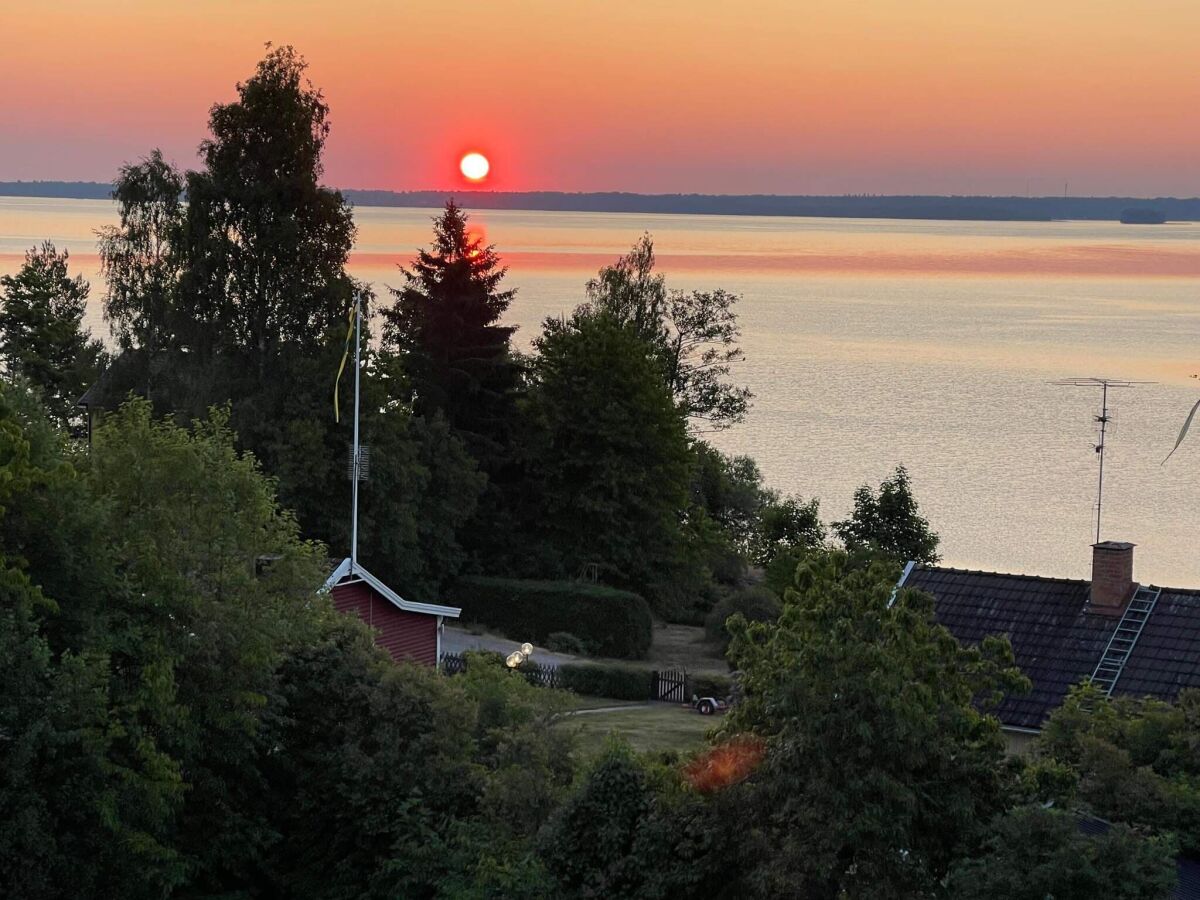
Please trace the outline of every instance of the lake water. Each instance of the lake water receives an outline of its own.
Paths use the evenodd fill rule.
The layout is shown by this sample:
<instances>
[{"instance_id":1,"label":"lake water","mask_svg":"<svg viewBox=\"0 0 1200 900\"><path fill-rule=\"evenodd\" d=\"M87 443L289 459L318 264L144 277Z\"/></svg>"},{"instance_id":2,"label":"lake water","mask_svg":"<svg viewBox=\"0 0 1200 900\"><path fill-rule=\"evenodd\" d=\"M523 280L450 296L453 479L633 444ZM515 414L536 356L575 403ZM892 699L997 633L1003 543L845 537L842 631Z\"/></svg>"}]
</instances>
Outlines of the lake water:
<instances>
[{"instance_id":1,"label":"lake water","mask_svg":"<svg viewBox=\"0 0 1200 900\"><path fill-rule=\"evenodd\" d=\"M738 293L746 361L735 373L757 396L746 423L708 438L722 449L755 457L771 485L820 500L826 520L846 515L855 486L882 481L899 462L908 466L921 507L942 537L944 563L968 568L1087 578L1094 525L1096 455L1092 450L1099 391L1048 385L1053 379L1098 375L1157 383L1111 392L1117 427L1108 440L1103 537L1137 542L1135 573L1141 581L1200 588L1200 428L1166 466L1161 465L1200 386L1200 225L1124 226L1113 223L980 223L485 211L473 219L509 263L509 283L520 290L509 315L523 343L535 336L542 318L569 310L582 298L584 281L646 231L653 233L668 285L684 289L721 287ZM94 230L116 219L108 202L0 198L0 273L16 270L25 249L46 237L71 250L74 265L94 282L89 323L102 334ZM433 210L361 208L353 274L382 288L400 281L395 267L428 241Z\"/></svg>"}]
</instances>

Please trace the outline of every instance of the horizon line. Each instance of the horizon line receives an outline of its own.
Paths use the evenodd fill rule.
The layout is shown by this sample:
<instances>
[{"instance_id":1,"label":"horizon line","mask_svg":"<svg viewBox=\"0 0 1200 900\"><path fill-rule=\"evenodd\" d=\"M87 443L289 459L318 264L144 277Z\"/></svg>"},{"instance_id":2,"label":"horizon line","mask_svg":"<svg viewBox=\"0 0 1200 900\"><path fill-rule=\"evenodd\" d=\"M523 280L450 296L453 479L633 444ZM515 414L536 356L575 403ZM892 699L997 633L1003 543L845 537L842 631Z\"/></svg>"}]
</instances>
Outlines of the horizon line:
<instances>
[{"instance_id":1,"label":"horizon line","mask_svg":"<svg viewBox=\"0 0 1200 900\"><path fill-rule=\"evenodd\" d=\"M425 187L418 188L353 187L340 185L323 185L342 192L406 195L435 194L473 195L502 197L547 194L569 197L602 196L617 196L659 198L681 197L727 199L859 199L979 199L1024 201L1123 200L1190 202L1200 201L1200 194L1189 196L1170 195L1102 194L1036 194L908 193L847 192L839 193L791 193L676 191L653 192L619 189L566 190L555 188L532 188L521 190L499 190L476 187L450 188ZM74 186L111 189L113 182L82 179L18 179L0 182L0 192L11 186ZM44 199L95 199L91 198L58 198L51 196Z\"/></svg>"}]
</instances>

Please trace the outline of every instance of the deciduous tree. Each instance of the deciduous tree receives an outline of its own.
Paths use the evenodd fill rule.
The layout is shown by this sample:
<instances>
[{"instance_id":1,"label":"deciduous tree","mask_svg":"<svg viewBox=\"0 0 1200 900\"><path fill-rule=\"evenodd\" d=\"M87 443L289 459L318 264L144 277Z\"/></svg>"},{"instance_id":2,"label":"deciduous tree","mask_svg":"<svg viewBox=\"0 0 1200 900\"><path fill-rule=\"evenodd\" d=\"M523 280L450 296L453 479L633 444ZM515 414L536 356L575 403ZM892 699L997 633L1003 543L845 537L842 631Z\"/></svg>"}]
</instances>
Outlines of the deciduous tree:
<instances>
[{"instance_id":1,"label":"deciduous tree","mask_svg":"<svg viewBox=\"0 0 1200 900\"><path fill-rule=\"evenodd\" d=\"M831 898L846 896L917 896L934 889L981 825L1006 806L1002 774L1003 745L998 722L977 709L973 702L999 691L1027 688L1005 639L987 639L979 648L964 648L935 620L929 596L904 590L891 602L897 571L880 563L854 569L844 552L814 556L800 568L777 623L748 623L732 618L730 658L740 672L743 698L726 719L726 732L751 731L768 740L764 765L740 791L747 828L745 880L761 895Z\"/></svg>"},{"instance_id":2,"label":"deciduous tree","mask_svg":"<svg viewBox=\"0 0 1200 900\"><path fill-rule=\"evenodd\" d=\"M588 303L594 310L607 312L622 323L630 325L651 349L676 400L694 423L716 431L744 420L752 395L748 388L736 386L729 379L732 365L741 360L744 354L737 344L740 333L734 308L739 297L724 291L667 291L664 276L654 272L655 259L652 237L645 233L629 253L605 268L587 286Z\"/></svg>"},{"instance_id":3,"label":"deciduous tree","mask_svg":"<svg viewBox=\"0 0 1200 900\"><path fill-rule=\"evenodd\" d=\"M323 148L329 133L329 108L322 95L305 77L306 61L289 46L271 49L248 80L237 85L237 100L211 107L209 122L211 134L200 146L203 169L186 173L187 204L183 251L186 260L182 288L189 296L193 315L207 326L194 351L204 354L214 349L238 351L254 373L266 378L278 353L284 346L307 352L320 345L330 327L345 321L353 286L344 268L356 234L350 208L339 192L321 185Z\"/></svg>"},{"instance_id":4,"label":"deciduous tree","mask_svg":"<svg viewBox=\"0 0 1200 900\"><path fill-rule=\"evenodd\" d=\"M902 562L913 560L933 564L940 558L937 553L939 537L920 514L907 471L903 466L898 466L892 476L884 481L876 491L864 484L854 494L854 509L849 519L834 523L834 529L849 551L869 550Z\"/></svg>"},{"instance_id":5,"label":"deciduous tree","mask_svg":"<svg viewBox=\"0 0 1200 900\"><path fill-rule=\"evenodd\" d=\"M1160 900L1172 896L1177 877L1172 842L1163 838L1147 838L1120 824L1099 835L1085 835L1075 814L1034 806L1017 808L997 820L981 854L955 864L950 875L948 897L958 900L1088 900L1100 896L1124 900Z\"/></svg>"},{"instance_id":6,"label":"deciduous tree","mask_svg":"<svg viewBox=\"0 0 1200 900\"><path fill-rule=\"evenodd\" d=\"M546 321L544 334L538 339L529 414L537 429L533 454L531 486L537 491L534 528L562 573L573 575L588 564L597 564L604 578L661 599L683 553L681 518L689 500L690 458L683 418L634 329L606 313L579 311L569 319Z\"/></svg>"}]
</instances>

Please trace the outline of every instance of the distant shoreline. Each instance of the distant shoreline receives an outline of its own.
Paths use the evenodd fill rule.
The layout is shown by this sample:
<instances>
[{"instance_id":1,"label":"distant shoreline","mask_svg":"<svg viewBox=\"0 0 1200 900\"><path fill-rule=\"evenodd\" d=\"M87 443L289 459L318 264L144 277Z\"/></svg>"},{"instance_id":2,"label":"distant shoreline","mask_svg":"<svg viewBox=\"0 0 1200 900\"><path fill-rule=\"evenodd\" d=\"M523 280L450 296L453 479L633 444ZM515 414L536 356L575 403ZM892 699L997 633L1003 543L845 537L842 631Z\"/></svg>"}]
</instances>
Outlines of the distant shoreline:
<instances>
[{"instance_id":1,"label":"distant shoreline","mask_svg":"<svg viewBox=\"0 0 1200 900\"><path fill-rule=\"evenodd\" d=\"M643 194L620 192L573 193L550 191L510 192L472 191L403 191L342 189L343 196L356 206L440 208L451 196L466 208L508 210L716 215L983 221L1018 221L1041 222L1066 219L1117 222L1131 210L1153 210L1169 221L1200 221L1200 198L934 196L862 195L824 196L672 194ZM57 199L109 199L111 184L96 182L36 181L32 182L0 182L0 196Z\"/></svg>"}]
</instances>

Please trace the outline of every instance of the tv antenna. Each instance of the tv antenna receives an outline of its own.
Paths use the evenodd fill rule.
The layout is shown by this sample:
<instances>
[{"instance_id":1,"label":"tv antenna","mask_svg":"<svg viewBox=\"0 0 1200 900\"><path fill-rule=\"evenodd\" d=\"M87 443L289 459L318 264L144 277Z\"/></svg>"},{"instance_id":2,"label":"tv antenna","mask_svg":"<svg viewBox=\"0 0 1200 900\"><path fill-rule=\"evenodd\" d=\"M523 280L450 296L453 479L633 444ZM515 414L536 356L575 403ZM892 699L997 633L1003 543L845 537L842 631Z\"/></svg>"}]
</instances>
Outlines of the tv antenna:
<instances>
[{"instance_id":1,"label":"tv antenna","mask_svg":"<svg viewBox=\"0 0 1200 900\"><path fill-rule=\"evenodd\" d=\"M1065 379L1049 383L1058 386L1101 388L1101 412L1093 418L1099 427L1098 441L1093 445L1099 461L1099 467L1096 510L1096 544L1101 542L1101 524L1106 436L1112 417L1107 400L1109 388L1129 388L1133 386L1156 383L1145 381L1132 381L1094 377L1082 377Z\"/></svg>"}]
</instances>

